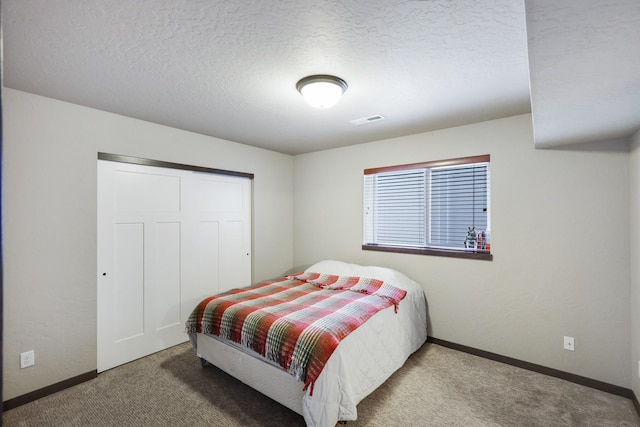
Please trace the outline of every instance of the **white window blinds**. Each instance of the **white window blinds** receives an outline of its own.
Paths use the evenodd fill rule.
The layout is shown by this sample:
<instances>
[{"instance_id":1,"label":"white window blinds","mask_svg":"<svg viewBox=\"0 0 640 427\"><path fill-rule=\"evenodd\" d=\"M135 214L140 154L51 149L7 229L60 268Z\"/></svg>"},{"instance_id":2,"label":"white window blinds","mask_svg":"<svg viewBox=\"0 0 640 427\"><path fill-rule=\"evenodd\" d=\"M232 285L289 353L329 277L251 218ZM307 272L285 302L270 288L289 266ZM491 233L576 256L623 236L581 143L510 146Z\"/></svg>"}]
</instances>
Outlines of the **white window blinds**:
<instances>
[{"instance_id":1,"label":"white window blinds","mask_svg":"<svg viewBox=\"0 0 640 427\"><path fill-rule=\"evenodd\" d=\"M378 244L415 246L422 247L426 245L426 184L426 170L415 169L406 171L381 173L372 175L365 175L365 222L367 230L365 241Z\"/></svg>"},{"instance_id":2,"label":"white window blinds","mask_svg":"<svg viewBox=\"0 0 640 427\"><path fill-rule=\"evenodd\" d=\"M430 236L429 241L431 245L455 248L465 248L464 244L469 228L473 227L476 231L486 230L488 225L488 163L479 163L456 167L431 168L431 183Z\"/></svg>"},{"instance_id":3,"label":"white window blinds","mask_svg":"<svg viewBox=\"0 0 640 427\"><path fill-rule=\"evenodd\" d=\"M479 232L490 228L489 205L489 161L483 161L441 166L430 166L418 167L411 165L365 171L364 182L364 245L377 245L422 248L465 249L465 239L470 226Z\"/></svg>"}]
</instances>

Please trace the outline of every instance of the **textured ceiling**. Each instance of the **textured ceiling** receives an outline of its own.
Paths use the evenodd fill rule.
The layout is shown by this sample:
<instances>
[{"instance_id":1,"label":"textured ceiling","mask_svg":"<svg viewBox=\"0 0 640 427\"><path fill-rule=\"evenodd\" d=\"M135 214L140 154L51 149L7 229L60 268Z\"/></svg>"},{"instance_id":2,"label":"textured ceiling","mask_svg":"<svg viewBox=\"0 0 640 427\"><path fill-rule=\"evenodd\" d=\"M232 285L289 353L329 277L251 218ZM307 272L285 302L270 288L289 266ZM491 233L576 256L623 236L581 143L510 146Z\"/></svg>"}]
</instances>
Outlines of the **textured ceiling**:
<instances>
[{"instance_id":1,"label":"textured ceiling","mask_svg":"<svg viewBox=\"0 0 640 427\"><path fill-rule=\"evenodd\" d=\"M559 116L566 114L574 96L589 92L600 101L602 92L590 92L594 88L570 85L600 78L598 73L571 74L572 58L557 60L577 43L586 64L594 52L581 38L583 19L563 29L563 22L581 8L557 7L550 1L527 1L526 17L534 24L527 37L524 2L513 0L474 1L470 0L393 1L389 0L318 1L184 0L2 0L4 85L8 87L190 131L290 154L297 154L427 131L530 112L529 61L537 67L532 73L535 135L544 135L544 141L554 141ZM311 74L334 74L347 81L349 88L338 105L325 111L309 107L294 88L297 80ZM615 99L625 86L631 89L635 110L625 129L638 125L638 56L625 62L635 74L632 78L615 67L603 94ZM629 24L639 9L637 0L617 0L615 24L624 23L630 40L637 42L638 28ZM609 51L617 29L606 27L590 31L596 40L605 32L611 36L595 48ZM349 121L373 115L382 115L387 119L357 127ZM560 74L565 85L546 86ZM594 7L588 14L596 20L603 12ZM585 0L573 0L559 3L581 5ZM625 42L626 50L638 49ZM590 97L578 99L590 105Z\"/></svg>"},{"instance_id":2,"label":"textured ceiling","mask_svg":"<svg viewBox=\"0 0 640 427\"><path fill-rule=\"evenodd\" d=\"M527 25L531 76L531 90L535 141L538 148L627 137L640 128L640 0L563 0L536 0L526 2Z\"/></svg>"}]
</instances>

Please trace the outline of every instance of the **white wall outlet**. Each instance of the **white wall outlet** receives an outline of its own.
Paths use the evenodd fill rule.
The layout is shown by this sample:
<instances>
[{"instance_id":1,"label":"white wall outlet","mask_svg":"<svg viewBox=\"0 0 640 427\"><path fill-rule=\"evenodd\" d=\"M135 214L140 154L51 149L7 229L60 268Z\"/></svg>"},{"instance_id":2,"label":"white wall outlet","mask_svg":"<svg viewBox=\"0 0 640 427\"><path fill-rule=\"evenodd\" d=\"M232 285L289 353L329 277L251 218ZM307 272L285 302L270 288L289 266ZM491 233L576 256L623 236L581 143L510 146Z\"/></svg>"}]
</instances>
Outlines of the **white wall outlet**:
<instances>
[{"instance_id":1,"label":"white wall outlet","mask_svg":"<svg viewBox=\"0 0 640 427\"><path fill-rule=\"evenodd\" d=\"M35 357L34 350L33 350L21 353L20 354L20 365L21 369L29 367L34 365L35 363Z\"/></svg>"},{"instance_id":2,"label":"white wall outlet","mask_svg":"<svg viewBox=\"0 0 640 427\"><path fill-rule=\"evenodd\" d=\"M564 336L564 349L567 350L571 351L575 351L574 341L574 337Z\"/></svg>"},{"instance_id":3,"label":"white wall outlet","mask_svg":"<svg viewBox=\"0 0 640 427\"><path fill-rule=\"evenodd\" d=\"M640 359L638 362L638 376L640 379Z\"/></svg>"}]
</instances>

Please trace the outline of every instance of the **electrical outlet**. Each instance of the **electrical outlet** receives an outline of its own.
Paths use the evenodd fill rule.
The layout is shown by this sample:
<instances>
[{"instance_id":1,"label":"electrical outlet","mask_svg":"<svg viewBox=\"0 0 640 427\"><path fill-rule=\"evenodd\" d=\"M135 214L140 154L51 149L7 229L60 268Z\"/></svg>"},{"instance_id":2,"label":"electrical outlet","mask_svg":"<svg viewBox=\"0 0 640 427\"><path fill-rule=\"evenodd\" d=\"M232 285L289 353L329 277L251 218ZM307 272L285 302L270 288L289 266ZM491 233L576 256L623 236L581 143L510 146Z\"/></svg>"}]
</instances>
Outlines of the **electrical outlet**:
<instances>
[{"instance_id":1,"label":"electrical outlet","mask_svg":"<svg viewBox=\"0 0 640 427\"><path fill-rule=\"evenodd\" d=\"M29 367L34 365L35 363L35 357L34 350L33 350L21 353L20 354L20 365L21 369Z\"/></svg>"},{"instance_id":2,"label":"electrical outlet","mask_svg":"<svg viewBox=\"0 0 640 427\"><path fill-rule=\"evenodd\" d=\"M574 351L575 349L574 342L574 338L572 337L564 336L564 348L565 350Z\"/></svg>"},{"instance_id":3,"label":"electrical outlet","mask_svg":"<svg viewBox=\"0 0 640 427\"><path fill-rule=\"evenodd\" d=\"M640 379L640 359L638 362L638 376Z\"/></svg>"}]
</instances>

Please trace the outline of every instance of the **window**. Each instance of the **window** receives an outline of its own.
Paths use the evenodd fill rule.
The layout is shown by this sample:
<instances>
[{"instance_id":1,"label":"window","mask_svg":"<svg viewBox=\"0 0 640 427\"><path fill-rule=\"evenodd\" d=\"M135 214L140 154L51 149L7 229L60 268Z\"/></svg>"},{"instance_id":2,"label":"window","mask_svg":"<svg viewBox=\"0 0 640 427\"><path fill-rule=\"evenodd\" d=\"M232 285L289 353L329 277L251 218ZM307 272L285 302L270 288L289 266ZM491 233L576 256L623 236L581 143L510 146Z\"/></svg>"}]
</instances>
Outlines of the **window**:
<instances>
[{"instance_id":1,"label":"window","mask_svg":"<svg viewBox=\"0 0 640 427\"><path fill-rule=\"evenodd\" d=\"M489 238L490 234L490 155L479 156L364 170L363 249L487 259L491 259Z\"/></svg>"}]
</instances>

